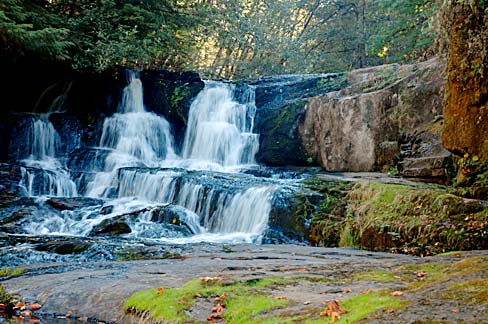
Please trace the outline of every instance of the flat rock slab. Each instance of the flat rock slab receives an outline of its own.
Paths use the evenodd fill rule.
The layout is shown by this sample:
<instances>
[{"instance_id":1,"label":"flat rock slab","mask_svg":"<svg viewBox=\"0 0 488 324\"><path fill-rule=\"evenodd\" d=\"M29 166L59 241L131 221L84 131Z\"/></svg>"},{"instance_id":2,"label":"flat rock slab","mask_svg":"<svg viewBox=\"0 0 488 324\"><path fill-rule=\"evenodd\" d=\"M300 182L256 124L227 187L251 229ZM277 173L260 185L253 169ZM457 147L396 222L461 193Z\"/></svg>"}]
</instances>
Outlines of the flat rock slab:
<instances>
[{"instance_id":1,"label":"flat rock slab","mask_svg":"<svg viewBox=\"0 0 488 324\"><path fill-rule=\"evenodd\" d=\"M229 280L246 280L276 276L285 277L309 277L330 279L331 282L321 282L317 285L312 285L310 281L305 281L297 286L283 287L269 292L271 297L285 294L290 298L319 306L323 302L341 295L346 286L341 284L341 280L347 280L347 287L357 292L369 289L395 288L395 284L350 281L351 274L374 269L389 270L402 265L420 264L432 262L440 263L453 262L454 258L446 257L422 258L341 248L321 248L292 245L239 245L235 246L223 245L202 245L190 247L181 259L120 262L103 262L63 264L48 264L30 265L26 267L26 274L0 282L8 292L21 295L25 299L37 301L43 305L42 312L62 314L72 311L73 315L91 317L110 322L129 322L122 308L123 302L133 293L140 290L158 287L179 287L189 280L201 277L221 276ZM488 251L474 252L488 257Z\"/></svg>"}]
</instances>

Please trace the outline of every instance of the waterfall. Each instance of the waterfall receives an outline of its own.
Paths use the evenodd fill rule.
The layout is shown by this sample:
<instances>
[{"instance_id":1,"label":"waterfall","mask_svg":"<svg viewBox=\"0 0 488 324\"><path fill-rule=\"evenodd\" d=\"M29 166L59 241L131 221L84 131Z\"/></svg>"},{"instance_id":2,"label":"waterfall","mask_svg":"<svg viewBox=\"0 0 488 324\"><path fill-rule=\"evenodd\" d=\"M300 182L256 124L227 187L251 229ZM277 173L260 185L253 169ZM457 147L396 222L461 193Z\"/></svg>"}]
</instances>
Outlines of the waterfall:
<instances>
[{"instance_id":1,"label":"waterfall","mask_svg":"<svg viewBox=\"0 0 488 324\"><path fill-rule=\"evenodd\" d=\"M24 134L28 155L21 161L23 165L21 171L22 176L19 185L24 188L29 196L39 196L43 195L54 196L77 196L77 191L75 183L71 180L69 174L56 157L56 149L59 144L59 136L49 119L49 114L44 114L30 117Z\"/></svg>"},{"instance_id":2,"label":"waterfall","mask_svg":"<svg viewBox=\"0 0 488 324\"><path fill-rule=\"evenodd\" d=\"M145 109L143 99L143 85L136 72L130 72L116 113L104 119L98 146L84 151L84 155L75 156L69 165L82 161L85 168L74 167L84 196L105 199L103 208L89 207L39 218L37 222L27 224L25 228L28 233L89 236L102 222L125 221L132 231L126 237L152 239L177 243L183 243L203 241L216 242L248 242L260 243L266 228L271 207L271 202L277 183L270 180L262 180L238 172L243 166L255 164L255 155L259 147L259 135L253 132L256 109L253 87L241 87L238 92L235 85L222 82L206 81L204 88L191 104L186 131L180 156L175 153L171 127L166 119ZM57 132L51 124L37 119L32 125L30 160L40 161L56 161ZM48 195L76 195L76 191L59 188L59 176L46 179ZM22 177L26 190L33 195L37 194L32 172L24 168ZM43 171L50 177L55 173L50 168ZM173 228L181 231L176 235Z\"/></svg>"},{"instance_id":3,"label":"waterfall","mask_svg":"<svg viewBox=\"0 0 488 324\"><path fill-rule=\"evenodd\" d=\"M235 86L227 83L207 81L204 88L196 98L190 108L187 130L183 146L183 158L211 162L226 166L233 166L243 164L255 164L254 157L259 148L258 134L253 134L253 122L256 109L254 102L254 89L249 88L245 103L239 103L234 99Z\"/></svg>"}]
</instances>

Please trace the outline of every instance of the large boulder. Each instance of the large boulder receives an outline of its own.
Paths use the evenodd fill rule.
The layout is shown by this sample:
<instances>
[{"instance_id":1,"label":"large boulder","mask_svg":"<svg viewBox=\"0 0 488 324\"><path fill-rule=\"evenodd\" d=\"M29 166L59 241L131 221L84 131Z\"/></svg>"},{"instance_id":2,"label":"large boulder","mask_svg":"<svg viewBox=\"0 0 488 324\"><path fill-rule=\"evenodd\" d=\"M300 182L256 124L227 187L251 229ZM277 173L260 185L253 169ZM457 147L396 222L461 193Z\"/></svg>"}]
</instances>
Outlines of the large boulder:
<instances>
[{"instance_id":1,"label":"large boulder","mask_svg":"<svg viewBox=\"0 0 488 324\"><path fill-rule=\"evenodd\" d=\"M309 99L305 107L306 117L300 128L301 137L308 154L328 171L365 171L380 170L389 164L393 165L400 157L400 147L402 136L411 133L425 132L436 133L434 127L430 128L436 117L442 115L442 100L444 63L438 60L432 60L418 64L402 66L390 65L357 70L349 73L349 88ZM434 137L439 138L438 134Z\"/></svg>"}]
</instances>

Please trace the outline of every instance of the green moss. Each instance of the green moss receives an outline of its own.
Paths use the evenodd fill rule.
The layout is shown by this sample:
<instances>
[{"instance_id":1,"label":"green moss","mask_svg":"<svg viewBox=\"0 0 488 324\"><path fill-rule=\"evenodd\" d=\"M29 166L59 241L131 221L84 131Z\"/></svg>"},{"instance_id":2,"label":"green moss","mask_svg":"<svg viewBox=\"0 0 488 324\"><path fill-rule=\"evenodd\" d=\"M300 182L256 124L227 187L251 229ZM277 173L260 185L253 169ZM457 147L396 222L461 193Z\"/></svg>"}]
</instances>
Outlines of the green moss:
<instances>
[{"instance_id":1,"label":"green moss","mask_svg":"<svg viewBox=\"0 0 488 324\"><path fill-rule=\"evenodd\" d=\"M426 255L440 253L451 250L481 249L488 247L488 226L487 207L467 205L462 198L448 193L443 189L414 187L377 183L361 183L356 185L349 195L350 202L348 206L349 222L354 235L359 237L361 246L367 249L378 250L394 250L401 252L420 255Z\"/></svg>"},{"instance_id":2,"label":"green moss","mask_svg":"<svg viewBox=\"0 0 488 324\"><path fill-rule=\"evenodd\" d=\"M13 277L21 275L26 271L22 268L14 268L12 271L11 269L7 267L7 268L0 269L0 277L8 277L12 276Z\"/></svg>"},{"instance_id":3,"label":"green moss","mask_svg":"<svg viewBox=\"0 0 488 324\"><path fill-rule=\"evenodd\" d=\"M470 280L459 282L451 283L443 294L443 298L445 298L457 301L467 305L488 305L488 279L484 278L486 279Z\"/></svg>"},{"instance_id":4,"label":"green moss","mask_svg":"<svg viewBox=\"0 0 488 324\"><path fill-rule=\"evenodd\" d=\"M3 286L0 285L0 302L1 304L8 305L10 302L12 298L9 294L5 292Z\"/></svg>"},{"instance_id":5,"label":"green moss","mask_svg":"<svg viewBox=\"0 0 488 324\"><path fill-rule=\"evenodd\" d=\"M385 283L399 282L398 276L391 272L386 271L382 270L370 270L372 271L368 271L359 273L353 275L353 279L358 280L367 281L371 281Z\"/></svg>"}]
</instances>

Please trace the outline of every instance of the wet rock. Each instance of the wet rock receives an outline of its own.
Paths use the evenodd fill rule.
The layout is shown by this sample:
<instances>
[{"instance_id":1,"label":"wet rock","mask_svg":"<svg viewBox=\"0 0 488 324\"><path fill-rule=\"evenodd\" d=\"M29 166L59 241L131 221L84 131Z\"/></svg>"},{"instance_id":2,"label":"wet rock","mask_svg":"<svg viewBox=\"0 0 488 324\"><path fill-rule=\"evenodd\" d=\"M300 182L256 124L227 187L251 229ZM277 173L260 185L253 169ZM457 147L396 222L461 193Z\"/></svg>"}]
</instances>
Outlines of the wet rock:
<instances>
[{"instance_id":1,"label":"wet rock","mask_svg":"<svg viewBox=\"0 0 488 324\"><path fill-rule=\"evenodd\" d=\"M88 243L84 241L53 241L39 244L35 247L36 250L64 255L71 254L79 254L84 252L90 248L92 244Z\"/></svg>"},{"instance_id":2,"label":"wet rock","mask_svg":"<svg viewBox=\"0 0 488 324\"><path fill-rule=\"evenodd\" d=\"M103 201L99 199L89 198L83 197L57 198L49 198L46 202L47 204L56 209L61 211L66 210L73 210L85 207L101 205L103 204Z\"/></svg>"},{"instance_id":3,"label":"wet rock","mask_svg":"<svg viewBox=\"0 0 488 324\"><path fill-rule=\"evenodd\" d=\"M103 220L100 224L94 226L89 235L92 236L98 236L117 235L130 233L132 231L130 227L124 219L118 218L111 218Z\"/></svg>"},{"instance_id":4,"label":"wet rock","mask_svg":"<svg viewBox=\"0 0 488 324\"><path fill-rule=\"evenodd\" d=\"M182 142L187 121L190 107L192 101L200 91L204 88L204 84L197 72L173 72L161 70L157 71L153 70L146 70L141 73L141 80L143 84L144 98L144 104L147 110L164 116L172 125L176 141L179 146Z\"/></svg>"},{"instance_id":5,"label":"wet rock","mask_svg":"<svg viewBox=\"0 0 488 324\"><path fill-rule=\"evenodd\" d=\"M301 101L287 105L278 110L274 110L263 116L259 120L257 124L260 134L260 149L256 157L259 162L264 164L273 166L292 165L309 165L313 161L308 160L308 156L300 138L299 129L299 125L303 124L305 117L305 101Z\"/></svg>"},{"instance_id":6,"label":"wet rock","mask_svg":"<svg viewBox=\"0 0 488 324\"><path fill-rule=\"evenodd\" d=\"M112 150L100 148L81 148L71 153L67 165L69 170L73 172L96 172L103 171L105 167L105 161L108 155Z\"/></svg>"}]
</instances>

